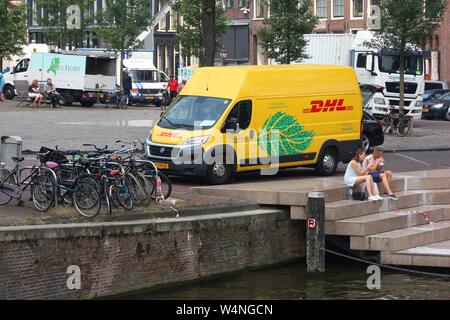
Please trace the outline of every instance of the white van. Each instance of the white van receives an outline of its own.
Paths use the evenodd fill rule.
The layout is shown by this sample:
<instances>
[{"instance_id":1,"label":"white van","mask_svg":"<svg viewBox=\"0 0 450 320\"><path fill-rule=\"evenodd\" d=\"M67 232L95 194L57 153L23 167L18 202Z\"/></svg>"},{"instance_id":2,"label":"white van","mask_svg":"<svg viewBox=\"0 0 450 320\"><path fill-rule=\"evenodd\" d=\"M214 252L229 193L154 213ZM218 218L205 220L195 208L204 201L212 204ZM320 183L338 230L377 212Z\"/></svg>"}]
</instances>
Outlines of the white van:
<instances>
[{"instance_id":1,"label":"white van","mask_svg":"<svg viewBox=\"0 0 450 320\"><path fill-rule=\"evenodd\" d=\"M144 104L152 104L158 106L160 106L163 101L163 93L169 80L167 76L164 72L160 71L153 65L152 60L146 59L140 59L132 57L132 58L124 60L124 65L132 79L131 103Z\"/></svg>"}]
</instances>

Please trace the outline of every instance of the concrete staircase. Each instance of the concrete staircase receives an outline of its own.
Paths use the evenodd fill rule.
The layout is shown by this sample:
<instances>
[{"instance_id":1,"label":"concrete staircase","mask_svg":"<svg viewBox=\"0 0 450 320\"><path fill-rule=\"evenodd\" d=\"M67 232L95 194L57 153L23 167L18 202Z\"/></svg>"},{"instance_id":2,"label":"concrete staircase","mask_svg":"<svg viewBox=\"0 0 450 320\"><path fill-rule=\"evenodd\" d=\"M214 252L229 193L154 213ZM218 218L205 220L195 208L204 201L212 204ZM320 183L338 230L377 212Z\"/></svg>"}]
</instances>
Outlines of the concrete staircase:
<instances>
[{"instance_id":1,"label":"concrete staircase","mask_svg":"<svg viewBox=\"0 0 450 320\"><path fill-rule=\"evenodd\" d=\"M313 191L321 191L325 193L326 206L325 221L327 235L350 237L350 250L376 251L380 252L380 262L385 264L419 266L450 267L450 170L435 170L423 172L413 172L397 175L392 184L398 200L386 199L379 201L359 201L347 200L347 187L342 184L342 177L334 177L325 182L322 178L306 178L291 182L277 181L248 184L208 188L193 188L193 192L213 194L220 191L222 195L227 192L233 197L238 197L264 204L290 206L292 219L306 220L307 193Z\"/></svg>"}]
</instances>

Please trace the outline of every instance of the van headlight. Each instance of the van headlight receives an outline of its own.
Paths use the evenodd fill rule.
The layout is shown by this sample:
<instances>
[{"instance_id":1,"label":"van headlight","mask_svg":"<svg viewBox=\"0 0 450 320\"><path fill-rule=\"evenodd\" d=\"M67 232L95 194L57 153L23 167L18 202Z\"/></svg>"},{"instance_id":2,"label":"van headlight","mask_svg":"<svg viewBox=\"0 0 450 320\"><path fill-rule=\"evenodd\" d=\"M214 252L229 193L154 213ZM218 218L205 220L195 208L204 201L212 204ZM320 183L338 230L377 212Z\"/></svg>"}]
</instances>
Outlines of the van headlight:
<instances>
[{"instance_id":1,"label":"van headlight","mask_svg":"<svg viewBox=\"0 0 450 320\"><path fill-rule=\"evenodd\" d=\"M421 108L419 109L423 108L423 101L418 101L415 103L415 107L417 108Z\"/></svg>"},{"instance_id":2,"label":"van headlight","mask_svg":"<svg viewBox=\"0 0 450 320\"><path fill-rule=\"evenodd\" d=\"M150 130L147 140L151 142L152 140L152 130Z\"/></svg>"},{"instance_id":3,"label":"van headlight","mask_svg":"<svg viewBox=\"0 0 450 320\"><path fill-rule=\"evenodd\" d=\"M444 105L445 104L440 103L442 104L437 104L432 106L433 108L438 109L442 108Z\"/></svg>"},{"instance_id":4,"label":"van headlight","mask_svg":"<svg viewBox=\"0 0 450 320\"><path fill-rule=\"evenodd\" d=\"M385 102L385 99L381 98L374 98L374 103L376 104L383 105L387 104Z\"/></svg>"},{"instance_id":5,"label":"van headlight","mask_svg":"<svg viewBox=\"0 0 450 320\"><path fill-rule=\"evenodd\" d=\"M210 137L209 135L207 136L201 136L188 138L183 144L186 145L200 145L204 144L209 141Z\"/></svg>"}]
</instances>

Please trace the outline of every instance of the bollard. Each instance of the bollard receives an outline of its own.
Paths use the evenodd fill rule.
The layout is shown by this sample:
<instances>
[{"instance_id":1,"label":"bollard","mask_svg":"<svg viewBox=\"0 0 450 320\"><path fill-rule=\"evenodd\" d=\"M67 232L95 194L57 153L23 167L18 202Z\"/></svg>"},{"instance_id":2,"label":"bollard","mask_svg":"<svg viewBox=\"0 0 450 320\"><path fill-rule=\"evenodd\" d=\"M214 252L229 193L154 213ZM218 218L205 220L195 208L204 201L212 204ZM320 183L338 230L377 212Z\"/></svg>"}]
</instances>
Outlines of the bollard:
<instances>
[{"instance_id":1,"label":"bollard","mask_svg":"<svg viewBox=\"0 0 450 320\"><path fill-rule=\"evenodd\" d=\"M307 271L308 273L317 272L325 272L325 204L324 193L320 192L312 192L308 194L307 212L306 210L307 217L306 226L306 241L307 251L306 255Z\"/></svg>"}]
</instances>

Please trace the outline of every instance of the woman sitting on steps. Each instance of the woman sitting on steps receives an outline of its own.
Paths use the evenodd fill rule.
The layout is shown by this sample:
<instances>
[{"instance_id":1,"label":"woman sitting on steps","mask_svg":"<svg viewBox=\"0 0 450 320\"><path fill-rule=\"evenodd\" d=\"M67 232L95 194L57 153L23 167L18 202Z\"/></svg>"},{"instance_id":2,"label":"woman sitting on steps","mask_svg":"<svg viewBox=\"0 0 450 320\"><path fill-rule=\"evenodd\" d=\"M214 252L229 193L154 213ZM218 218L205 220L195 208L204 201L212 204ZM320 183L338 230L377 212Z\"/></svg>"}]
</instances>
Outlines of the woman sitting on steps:
<instances>
[{"instance_id":1,"label":"woman sitting on steps","mask_svg":"<svg viewBox=\"0 0 450 320\"><path fill-rule=\"evenodd\" d=\"M347 167L344 177L344 182L348 187L353 188L359 185L364 184L367 191L369 201L383 200L382 198L374 192L374 184L372 176L368 172L368 171L363 169L362 163L365 159L366 155L363 148L357 149L354 157Z\"/></svg>"}]
</instances>

